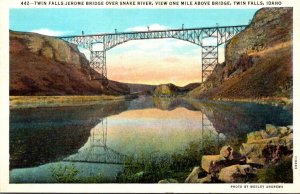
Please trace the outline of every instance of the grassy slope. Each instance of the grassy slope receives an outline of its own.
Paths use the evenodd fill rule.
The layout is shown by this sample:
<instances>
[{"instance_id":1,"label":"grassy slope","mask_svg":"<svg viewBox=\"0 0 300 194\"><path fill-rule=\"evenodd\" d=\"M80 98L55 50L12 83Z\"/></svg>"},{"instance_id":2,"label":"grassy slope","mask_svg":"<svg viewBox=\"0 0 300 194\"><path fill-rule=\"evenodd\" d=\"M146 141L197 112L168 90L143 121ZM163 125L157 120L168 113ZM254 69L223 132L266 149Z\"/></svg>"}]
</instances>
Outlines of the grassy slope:
<instances>
[{"instance_id":1,"label":"grassy slope","mask_svg":"<svg viewBox=\"0 0 300 194\"><path fill-rule=\"evenodd\" d=\"M68 106L76 106L85 105L98 104L103 103L109 101L121 101L126 99L128 97L124 96L114 96L102 95L100 96L10 96L10 108L24 108L43 107L47 107Z\"/></svg>"}]
</instances>

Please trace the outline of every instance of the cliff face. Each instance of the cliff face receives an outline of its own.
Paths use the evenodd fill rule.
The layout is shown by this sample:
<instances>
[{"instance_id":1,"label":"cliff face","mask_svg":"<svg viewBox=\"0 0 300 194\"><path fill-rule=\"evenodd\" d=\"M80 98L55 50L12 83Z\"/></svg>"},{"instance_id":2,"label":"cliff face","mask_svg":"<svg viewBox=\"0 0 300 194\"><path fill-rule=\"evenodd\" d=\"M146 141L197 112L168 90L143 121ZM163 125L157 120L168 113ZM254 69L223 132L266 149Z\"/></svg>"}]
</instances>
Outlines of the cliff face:
<instances>
[{"instance_id":1,"label":"cliff face","mask_svg":"<svg viewBox=\"0 0 300 194\"><path fill-rule=\"evenodd\" d=\"M237 35L226 45L225 60L224 64L218 64L211 76L200 86L188 94L190 97L211 98L250 98L273 97L286 97L291 98L292 94L292 16L293 10L290 8L263 8L256 13L250 25L242 32Z\"/></svg>"},{"instance_id":2,"label":"cliff face","mask_svg":"<svg viewBox=\"0 0 300 194\"><path fill-rule=\"evenodd\" d=\"M157 86L154 91L154 96L169 97L173 96L177 96L179 92L180 91L178 87L173 84L163 84L158 86Z\"/></svg>"},{"instance_id":3,"label":"cliff face","mask_svg":"<svg viewBox=\"0 0 300 194\"><path fill-rule=\"evenodd\" d=\"M94 80L89 80L89 76L88 61L82 53L80 53L76 46L56 38L32 33L23 33L10 31L10 95L82 95L105 94L125 94L129 93L129 89L126 85L112 81L110 81L107 89L103 87L100 81Z\"/></svg>"},{"instance_id":4,"label":"cliff face","mask_svg":"<svg viewBox=\"0 0 300 194\"><path fill-rule=\"evenodd\" d=\"M157 97L173 97L179 95L184 95L190 91L196 88L201 84L199 83L192 83L187 85L183 87L180 87L170 83L168 84L163 84L156 86L156 88L154 90L153 95Z\"/></svg>"}]
</instances>

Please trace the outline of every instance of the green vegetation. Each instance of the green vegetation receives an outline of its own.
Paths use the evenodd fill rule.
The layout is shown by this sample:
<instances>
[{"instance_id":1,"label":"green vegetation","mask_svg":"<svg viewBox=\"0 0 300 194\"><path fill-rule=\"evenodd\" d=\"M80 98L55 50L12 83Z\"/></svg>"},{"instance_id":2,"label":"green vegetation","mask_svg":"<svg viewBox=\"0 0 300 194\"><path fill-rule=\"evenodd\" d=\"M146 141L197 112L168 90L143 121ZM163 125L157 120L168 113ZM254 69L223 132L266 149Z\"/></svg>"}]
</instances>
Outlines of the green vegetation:
<instances>
[{"instance_id":1,"label":"green vegetation","mask_svg":"<svg viewBox=\"0 0 300 194\"><path fill-rule=\"evenodd\" d=\"M77 169L74 164L68 165L59 164L54 166L50 167L51 174L55 181L59 183L115 183L113 182L122 183L156 183L162 179L175 180L179 182L184 182L189 173L191 172L195 165L200 165L202 155L207 154L213 154L219 151L220 147L225 143L223 142L211 142L215 140L208 137L204 143L198 142L194 142L190 143L188 147L181 153L173 154L174 155L157 156L153 155L149 156L144 155L136 159L131 157L126 159L124 169L117 175L116 180L110 179L100 174L98 175L86 177L79 176L80 170Z\"/></svg>"},{"instance_id":2,"label":"green vegetation","mask_svg":"<svg viewBox=\"0 0 300 194\"><path fill-rule=\"evenodd\" d=\"M161 180L167 180L175 183L175 180L182 184L194 167L201 164L202 155L208 155L217 153L225 142L213 143L209 140L203 144L199 142L191 142L184 152L167 156L154 157L156 155L138 157L140 159L130 158L126 158L124 169L117 176L115 180L104 176L100 174L94 176L84 177L78 176L80 172L75 166L74 164L68 165L64 165L60 164L55 166L51 166L50 169L52 176L57 183L157 183ZM250 182L257 183L289 183L293 182L292 160L287 157L282 159L279 163L269 165L263 168L258 170L257 176L251 178Z\"/></svg>"},{"instance_id":3,"label":"green vegetation","mask_svg":"<svg viewBox=\"0 0 300 194\"><path fill-rule=\"evenodd\" d=\"M126 161L129 165L125 166L124 170L117 176L117 182L124 183L157 183L159 180L166 179L172 180L173 178L179 182L184 182L184 181L195 165L200 165L202 155L207 154L213 154L219 151L220 147L225 142L213 143L208 138L202 145L201 142L194 142L190 143L183 153L174 154L170 156L153 157L142 157L139 159L135 159L131 158Z\"/></svg>"},{"instance_id":4,"label":"green vegetation","mask_svg":"<svg viewBox=\"0 0 300 194\"><path fill-rule=\"evenodd\" d=\"M60 164L56 166L58 167L51 166L50 169L52 176L57 182L62 183L76 183L78 180L77 176L79 172L79 170L74 167L76 166L72 165L62 165Z\"/></svg>"},{"instance_id":5,"label":"green vegetation","mask_svg":"<svg viewBox=\"0 0 300 194\"><path fill-rule=\"evenodd\" d=\"M56 182L61 183L105 183L112 182L114 181L107 178L100 174L94 176L84 177L80 177L78 176L80 172L75 166L74 164L66 165L59 164L55 166L53 164L50 168L50 171L52 176L55 180Z\"/></svg>"},{"instance_id":6,"label":"green vegetation","mask_svg":"<svg viewBox=\"0 0 300 194\"><path fill-rule=\"evenodd\" d=\"M285 158L284 158L277 164L272 164L267 166L263 168L258 170L257 177L258 180L256 181L263 183L291 183L293 182L293 178L292 159L287 157Z\"/></svg>"},{"instance_id":7,"label":"green vegetation","mask_svg":"<svg viewBox=\"0 0 300 194\"><path fill-rule=\"evenodd\" d=\"M239 102L248 102L262 104L278 105L285 106L292 105L293 103L293 99L288 98L284 97L263 97L261 98L215 98L212 100L217 101L222 101Z\"/></svg>"},{"instance_id":8,"label":"green vegetation","mask_svg":"<svg viewBox=\"0 0 300 194\"><path fill-rule=\"evenodd\" d=\"M131 96L119 96L105 95L101 95L99 96L10 96L10 108L23 108L44 107L49 107L66 106L70 106L89 105L102 103L108 101L116 101L125 100Z\"/></svg>"}]
</instances>

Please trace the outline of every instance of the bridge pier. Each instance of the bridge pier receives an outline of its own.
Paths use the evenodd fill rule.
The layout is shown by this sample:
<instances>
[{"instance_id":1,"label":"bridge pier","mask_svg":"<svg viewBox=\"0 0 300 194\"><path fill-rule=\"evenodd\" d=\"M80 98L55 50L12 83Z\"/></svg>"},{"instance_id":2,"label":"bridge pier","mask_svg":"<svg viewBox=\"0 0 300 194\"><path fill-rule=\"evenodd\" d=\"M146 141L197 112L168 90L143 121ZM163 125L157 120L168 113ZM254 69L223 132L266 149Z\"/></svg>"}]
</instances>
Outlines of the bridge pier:
<instances>
[{"instance_id":1,"label":"bridge pier","mask_svg":"<svg viewBox=\"0 0 300 194\"><path fill-rule=\"evenodd\" d=\"M107 75L106 62L106 51L91 51L90 60L90 79L93 80L101 80L102 83L105 87L108 83Z\"/></svg>"},{"instance_id":2,"label":"bridge pier","mask_svg":"<svg viewBox=\"0 0 300 194\"><path fill-rule=\"evenodd\" d=\"M218 46L202 46L202 82L204 82L211 74L215 67L218 63Z\"/></svg>"}]
</instances>

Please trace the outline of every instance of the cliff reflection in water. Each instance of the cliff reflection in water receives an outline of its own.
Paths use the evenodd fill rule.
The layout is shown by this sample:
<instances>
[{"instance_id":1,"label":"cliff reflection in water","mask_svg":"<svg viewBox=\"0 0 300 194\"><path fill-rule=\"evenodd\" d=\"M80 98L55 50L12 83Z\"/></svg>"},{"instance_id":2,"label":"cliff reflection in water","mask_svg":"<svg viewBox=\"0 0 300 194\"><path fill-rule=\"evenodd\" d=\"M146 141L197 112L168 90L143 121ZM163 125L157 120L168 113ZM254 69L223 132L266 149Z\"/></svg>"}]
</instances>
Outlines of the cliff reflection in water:
<instances>
[{"instance_id":1,"label":"cliff reflection in water","mask_svg":"<svg viewBox=\"0 0 300 194\"><path fill-rule=\"evenodd\" d=\"M92 129L88 140L78 153L71 156L65 159L71 161L81 161L105 163L122 163L127 156L139 158L140 157L154 157L162 155L171 155L177 153L183 152L191 142L209 143L218 142L227 140L231 143L238 143L242 141L248 132L259 129L264 127L266 123L271 123L277 125L284 125L292 123L291 112L280 107L247 103L204 102L193 100L162 98L141 98L130 102L134 105L129 107L129 109L117 115L110 116L106 118Z\"/></svg>"},{"instance_id":2,"label":"cliff reflection in water","mask_svg":"<svg viewBox=\"0 0 300 194\"><path fill-rule=\"evenodd\" d=\"M10 169L36 166L47 163L58 161L76 152L87 140L90 134L90 130L105 117L110 115L117 114L128 109L128 102L120 101L116 102L111 102L100 105L75 107L40 108L18 109L14 109L10 110L10 137L9 141L10 159Z\"/></svg>"},{"instance_id":3,"label":"cliff reflection in water","mask_svg":"<svg viewBox=\"0 0 300 194\"><path fill-rule=\"evenodd\" d=\"M201 153L206 154L214 148L226 144L239 144L245 137L248 132L263 128L267 123L279 126L292 124L292 112L285 108L251 103L214 102L175 98L156 98L142 97L130 101L109 103L101 105L77 107L69 107L11 110L10 118L10 166L12 175L11 182L30 182L30 177L35 176L39 177L38 181L51 181L46 178L42 179L37 173L47 177L49 165L54 162L74 163L82 172L85 176L99 173L99 169L104 169L103 165L106 164L105 173L112 172L117 173L117 166L122 166L127 157L137 159L151 157L153 160L162 156L166 157L183 153L193 145L197 144L197 150L201 149Z\"/></svg>"},{"instance_id":4,"label":"cliff reflection in water","mask_svg":"<svg viewBox=\"0 0 300 194\"><path fill-rule=\"evenodd\" d=\"M218 141L220 137L224 138L224 136L217 134L207 117L200 112L196 111L190 111L184 108L180 107L170 111L164 111L159 109L153 108L138 110L130 110L106 118L92 129L90 133L90 136L84 146L79 149L77 154L72 155L64 159L64 161L75 162L112 163L110 164L122 164L127 156L138 158L141 157L156 157L170 155L184 151L186 149L190 142L210 140L213 139ZM202 124L203 118L205 119Z\"/></svg>"}]
</instances>

